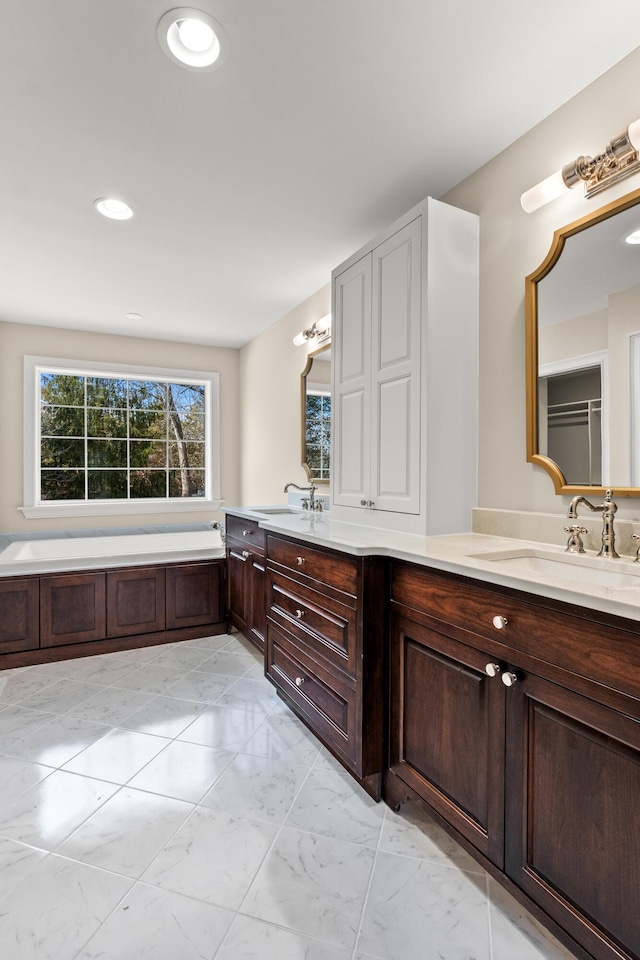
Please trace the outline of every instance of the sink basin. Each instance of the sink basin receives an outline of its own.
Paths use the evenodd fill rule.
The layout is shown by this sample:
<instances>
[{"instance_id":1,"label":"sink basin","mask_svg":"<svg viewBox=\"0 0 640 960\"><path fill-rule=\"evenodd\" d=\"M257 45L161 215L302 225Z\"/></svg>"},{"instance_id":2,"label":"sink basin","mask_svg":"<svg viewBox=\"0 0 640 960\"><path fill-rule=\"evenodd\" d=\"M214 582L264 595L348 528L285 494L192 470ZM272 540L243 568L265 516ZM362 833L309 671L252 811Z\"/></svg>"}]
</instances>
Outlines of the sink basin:
<instances>
[{"instance_id":1,"label":"sink basin","mask_svg":"<svg viewBox=\"0 0 640 960\"><path fill-rule=\"evenodd\" d=\"M281 507L270 507L258 508L256 512L267 515L296 515L300 514L301 510L285 506Z\"/></svg>"},{"instance_id":2,"label":"sink basin","mask_svg":"<svg viewBox=\"0 0 640 960\"><path fill-rule=\"evenodd\" d=\"M548 551L536 548L521 548L511 550L489 551L467 555L471 559L482 560L499 566L505 571L534 580L541 578L576 585L601 587L615 590L640 591L640 565L624 559L611 560L589 556Z\"/></svg>"}]
</instances>

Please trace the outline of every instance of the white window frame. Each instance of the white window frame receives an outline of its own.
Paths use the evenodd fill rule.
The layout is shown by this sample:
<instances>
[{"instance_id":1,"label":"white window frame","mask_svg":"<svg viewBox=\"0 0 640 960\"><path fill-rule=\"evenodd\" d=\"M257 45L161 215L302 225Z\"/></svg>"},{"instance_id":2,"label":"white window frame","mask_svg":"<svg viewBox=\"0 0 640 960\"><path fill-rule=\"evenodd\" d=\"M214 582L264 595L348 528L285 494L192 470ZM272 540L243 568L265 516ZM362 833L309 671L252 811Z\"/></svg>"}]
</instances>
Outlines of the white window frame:
<instances>
[{"instance_id":1,"label":"white window frame","mask_svg":"<svg viewBox=\"0 0 640 960\"><path fill-rule=\"evenodd\" d=\"M219 509L222 502L220 498L220 374L216 372L108 363L35 356L24 356L24 505L18 508L26 519L61 517L106 516L137 514L181 513ZM40 487L40 376L45 371L79 376L130 377L138 379L152 379L162 382L195 382L205 387L205 462L205 497L177 499L153 498L140 500L43 501L39 499Z\"/></svg>"}]
</instances>

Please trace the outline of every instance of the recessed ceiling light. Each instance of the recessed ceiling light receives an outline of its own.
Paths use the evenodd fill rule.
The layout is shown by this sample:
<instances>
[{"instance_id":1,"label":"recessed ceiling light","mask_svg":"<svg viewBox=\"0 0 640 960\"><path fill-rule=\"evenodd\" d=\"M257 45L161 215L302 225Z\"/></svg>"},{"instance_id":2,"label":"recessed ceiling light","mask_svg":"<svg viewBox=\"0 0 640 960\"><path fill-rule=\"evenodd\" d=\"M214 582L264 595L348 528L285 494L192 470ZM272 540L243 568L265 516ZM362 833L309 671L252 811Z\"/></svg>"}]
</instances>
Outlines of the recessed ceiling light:
<instances>
[{"instance_id":1,"label":"recessed ceiling light","mask_svg":"<svg viewBox=\"0 0 640 960\"><path fill-rule=\"evenodd\" d=\"M143 319L143 315L139 313L132 312L125 314L126 318L132 321L138 321Z\"/></svg>"},{"instance_id":2,"label":"recessed ceiling light","mask_svg":"<svg viewBox=\"0 0 640 960\"><path fill-rule=\"evenodd\" d=\"M119 220L125 220L130 219L133 215L133 209L126 202L113 198L100 198L94 201L94 205L101 214L109 218Z\"/></svg>"},{"instance_id":3,"label":"recessed ceiling light","mask_svg":"<svg viewBox=\"0 0 640 960\"><path fill-rule=\"evenodd\" d=\"M208 14L191 7L181 7L168 12L159 20L157 32L160 45L169 58L188 69L195 70L211 70L220 66L226 57L228 50L228 43L223 28Z\"/></svg>"},{"instance_id":4,"label":"recessed ceiling light","mask_svg":"<svg viewBox=\"0 0 640 960\"><path fill-rule=\"evenodd\" d=\"M625 242L632 245L640 244L640 229L633 232L625 237Z\"/></svg>"}]
</instances>

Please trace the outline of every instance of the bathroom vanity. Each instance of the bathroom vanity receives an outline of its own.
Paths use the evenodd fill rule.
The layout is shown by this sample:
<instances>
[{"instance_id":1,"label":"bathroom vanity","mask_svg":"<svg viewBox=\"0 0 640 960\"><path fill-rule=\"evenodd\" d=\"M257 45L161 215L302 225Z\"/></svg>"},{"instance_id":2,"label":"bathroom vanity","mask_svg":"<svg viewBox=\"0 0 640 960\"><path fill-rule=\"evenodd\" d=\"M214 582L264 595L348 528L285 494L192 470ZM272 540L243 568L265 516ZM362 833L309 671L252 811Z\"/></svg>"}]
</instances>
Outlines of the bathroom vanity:
<instances>
[{"instance_id":1,"label":"bathroom vanity","mask_svg":"<svg viewBox=\"0 0 640 960\"><path fill-rule=\"evenodd\" d=\"M303 514L254 519L265 540L267 635L264 669L284 699L366 789L396 809L409 797L423 805L497 878L582 958L629 960L640 956L640 604L633 592L597 585L599 562L610 575L640 582L639 569L628 561L597 561L592 557L568 559L562 550L480 535L420 538ZM533 583L530 568L507 559L531 559L535 553L546 554L568 579L543 571Z\"/></svg>"}]
</instances>

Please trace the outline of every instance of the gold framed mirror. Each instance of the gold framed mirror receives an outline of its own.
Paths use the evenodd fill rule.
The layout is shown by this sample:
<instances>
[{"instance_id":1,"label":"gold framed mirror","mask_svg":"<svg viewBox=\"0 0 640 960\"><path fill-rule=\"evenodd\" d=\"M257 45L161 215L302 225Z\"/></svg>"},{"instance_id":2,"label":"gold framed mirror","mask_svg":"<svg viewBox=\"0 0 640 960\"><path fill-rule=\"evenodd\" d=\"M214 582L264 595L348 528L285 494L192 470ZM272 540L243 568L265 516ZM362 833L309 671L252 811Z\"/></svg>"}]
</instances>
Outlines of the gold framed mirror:
<instances>
[{"instance_id":1,"label":"gold framed mirror","mask_svg":"<svg viewBox=\"0 0 640 960\"><path fill-rule=\"evenodd\" d=\"M331 346L329 342L308 355L305 367L301 376L301 461L309 479L317 483L330 483L331 389Z\"/></svg>"},{"instance_id":2,"label":"gold framed mirror","mask_svg":"<svg viewBox=\"0 0 640 960\"><path fill-rule=\"evenodd\" d=\"M602 494L609 487L617 497L640 497L640 189L556 231L549 252L539 268L525 279L526 351L527 461L541 466L553 479L556 494Z\"/></svg>"}]
</instances>

